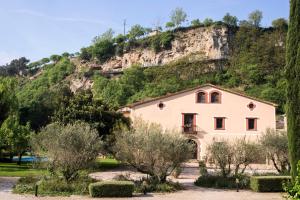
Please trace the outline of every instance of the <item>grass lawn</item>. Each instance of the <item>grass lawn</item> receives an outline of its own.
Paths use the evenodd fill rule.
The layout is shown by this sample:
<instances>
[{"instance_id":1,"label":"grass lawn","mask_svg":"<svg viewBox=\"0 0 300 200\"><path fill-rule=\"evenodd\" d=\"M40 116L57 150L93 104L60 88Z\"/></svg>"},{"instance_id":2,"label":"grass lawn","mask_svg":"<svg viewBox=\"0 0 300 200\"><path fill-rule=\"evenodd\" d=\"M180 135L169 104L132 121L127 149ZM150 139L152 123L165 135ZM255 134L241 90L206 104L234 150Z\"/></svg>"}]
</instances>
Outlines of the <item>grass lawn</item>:
<instances>
[{"instance_id":1,"label":"grass lawn","mask_svg":"<svg viewBox=\"0 0 300 200\"><path fill-rule=\"evenodd\" d=\"M19 177L32 176L36 176L43 175L47 173L46 170L40 169L34 169L30 163L23 163L20 165L15 164L17 163L4 163L0 162L0 176L13 177Z\"/></svg>"},{"instance_id":2,"label":"grass lawn","mask_svg":"<svg viewBox=\"0 0 300 200\"><path fill-rule=\"evenodd\" d=\"M119 167L121 163L115 159L111 158L97 158L96 161L96 169L99 170L106 170L115 168Z\"/></svg>"},{"instance_id":3,"label":"grass lawn","mask_svg":"<svg viewBox=\"0 0 300 200\"><path fill-rule=\"evenodd\" d=\"M5 177L3 176L10 177L16 177L35 176L43 175L47 174L47 170L43 169L39 169L33 168L31 163L23 163L20 165L15 164L17 163L6 163L0 162L0 177ZM120 166L120 162L114 159L108 158L97 158L95 167L90 171L99 171L111 169L115 168L119 166Z\"/></svg>"}]
</instances>

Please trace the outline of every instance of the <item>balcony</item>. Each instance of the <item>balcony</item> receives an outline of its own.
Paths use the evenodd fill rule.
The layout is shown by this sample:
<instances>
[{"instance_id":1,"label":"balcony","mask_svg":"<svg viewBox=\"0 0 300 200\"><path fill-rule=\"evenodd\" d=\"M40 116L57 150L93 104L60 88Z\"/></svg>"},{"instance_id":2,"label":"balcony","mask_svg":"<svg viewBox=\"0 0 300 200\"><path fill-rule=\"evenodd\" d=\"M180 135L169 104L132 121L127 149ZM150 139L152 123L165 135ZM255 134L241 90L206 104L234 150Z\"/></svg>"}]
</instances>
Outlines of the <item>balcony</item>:
<instances>
[{"instance_id":1,"label":"balcony","mask_svg":"<svg viewBox=\"0 0 300 200\"><path fill-rule=\"evenodd\" d=\"M187 124L187 125L182 126L182 133L187 134L197 134L198 133L198 129L196 125Z\"/></svg>"}]
</instances>

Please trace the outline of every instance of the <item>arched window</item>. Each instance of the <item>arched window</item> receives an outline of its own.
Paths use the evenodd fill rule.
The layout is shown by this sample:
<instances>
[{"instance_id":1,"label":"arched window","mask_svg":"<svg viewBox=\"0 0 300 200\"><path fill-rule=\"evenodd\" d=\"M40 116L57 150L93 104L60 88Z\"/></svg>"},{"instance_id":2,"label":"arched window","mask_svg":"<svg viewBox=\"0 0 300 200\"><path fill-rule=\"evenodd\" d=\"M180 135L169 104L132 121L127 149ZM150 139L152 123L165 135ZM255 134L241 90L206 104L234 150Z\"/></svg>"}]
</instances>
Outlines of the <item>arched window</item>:
<instances>
[{"instance_id":1,"label":"arched window","mask_svg":"<svg viewBox=\"0 0 300 200\"><path fill-rule=\"evenodd\" d=\"M221 103L221 94L219 92L215 91L213 92L211 92L210 97L210 102L213 103Z\"/></svg>"},{"instance_id":2,"label":"arched window","mask_svg":"<svg viewBox=\"0 0 300 200\"><path fill-rule=\"evenodd\" d=\"M197 93L196 96L196 102L199 103L207 103L207 94L205 92L201 91Z\"/></svg>"}]
</instances>

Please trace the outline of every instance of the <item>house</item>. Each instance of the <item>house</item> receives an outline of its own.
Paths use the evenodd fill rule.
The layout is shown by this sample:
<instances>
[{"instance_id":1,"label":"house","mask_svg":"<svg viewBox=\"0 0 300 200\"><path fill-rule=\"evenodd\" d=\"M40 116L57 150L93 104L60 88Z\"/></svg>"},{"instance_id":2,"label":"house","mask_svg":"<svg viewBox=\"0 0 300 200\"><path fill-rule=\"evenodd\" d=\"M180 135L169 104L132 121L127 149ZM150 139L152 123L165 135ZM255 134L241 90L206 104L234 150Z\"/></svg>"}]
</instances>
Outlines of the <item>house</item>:
<instances>
[{"instance_id":1,"label":"house","mask_svg":"<svg viewBox=\"0 0 300 200\"><path fill-rule=\"evenodd\" d=\"M157 123L161 124L164 129L176 129L190 139L195 145L194 159L201 159L205 158L207 146L213 142L221 139L232 140L238 138L245 137L250 140L257 140L262 133L268 128L276 129L276 104L249 96L245 94L210 84L206 84L197 87L170 94L160 97L131 104L121 109L122 112L133 120L139 116L145 121Z\"/></svg>"}]
</instances>

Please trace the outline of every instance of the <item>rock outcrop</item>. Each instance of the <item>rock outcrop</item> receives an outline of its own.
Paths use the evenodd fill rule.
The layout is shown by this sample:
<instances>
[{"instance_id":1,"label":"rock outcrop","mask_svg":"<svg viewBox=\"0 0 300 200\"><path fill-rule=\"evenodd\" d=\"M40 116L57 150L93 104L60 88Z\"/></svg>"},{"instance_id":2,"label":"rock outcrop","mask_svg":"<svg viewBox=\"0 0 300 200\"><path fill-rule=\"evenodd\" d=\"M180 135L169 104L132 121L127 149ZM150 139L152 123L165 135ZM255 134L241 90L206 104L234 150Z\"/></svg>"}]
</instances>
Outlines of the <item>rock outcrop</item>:
<instances>
[{"instance_id":1,"label":"rock outcrop","mask_svg":"<svg viewBox=\"0 0 300 200\"><path fill-rule=\"evenodd\" d=\"M175 38L172 42L172 48L168 50L164 50L160 52L156 53L150 48L141 49L143 48L137 48L125 53L121 56L116 56L101 65L91 66L91 68L95 68L100 69L105 72L106 71L121 71L129 67L134 64L139 64L145 67L159 65L167 64L172 61L176 60L192 55L200 60L211 60L226 59L229 55L229 43L231 36L230 32L227 27L211 26L213 27L205 27L193 28L181 31L177 31L175 34Z\"/></svg>"}]
</instances>

